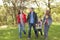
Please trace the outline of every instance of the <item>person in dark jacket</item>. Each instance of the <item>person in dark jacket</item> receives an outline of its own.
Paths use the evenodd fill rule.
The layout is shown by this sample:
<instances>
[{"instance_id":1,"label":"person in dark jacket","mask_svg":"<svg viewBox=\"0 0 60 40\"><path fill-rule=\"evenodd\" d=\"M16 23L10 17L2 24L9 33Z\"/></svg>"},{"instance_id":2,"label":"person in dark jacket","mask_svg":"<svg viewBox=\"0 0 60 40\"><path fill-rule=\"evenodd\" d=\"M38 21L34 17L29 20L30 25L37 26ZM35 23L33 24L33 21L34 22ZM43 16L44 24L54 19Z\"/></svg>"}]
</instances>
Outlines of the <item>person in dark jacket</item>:
<instances>
[{"instance_id":1,"label":"person in dark jacket","mask_svg":"<svg viewBox=\"0 0 60 40\"><path fill-rule=\"evenodd\" d=\"M28 15L27 20L29 24L28 36L28 39L32 38L31 37L31 28L33 27L36 37L38 37L38 34L36 29L36 25L38 21L37 14L35 13L33 7L32 9L31 7L30 12Z\"/></svg>"}]
</instances>

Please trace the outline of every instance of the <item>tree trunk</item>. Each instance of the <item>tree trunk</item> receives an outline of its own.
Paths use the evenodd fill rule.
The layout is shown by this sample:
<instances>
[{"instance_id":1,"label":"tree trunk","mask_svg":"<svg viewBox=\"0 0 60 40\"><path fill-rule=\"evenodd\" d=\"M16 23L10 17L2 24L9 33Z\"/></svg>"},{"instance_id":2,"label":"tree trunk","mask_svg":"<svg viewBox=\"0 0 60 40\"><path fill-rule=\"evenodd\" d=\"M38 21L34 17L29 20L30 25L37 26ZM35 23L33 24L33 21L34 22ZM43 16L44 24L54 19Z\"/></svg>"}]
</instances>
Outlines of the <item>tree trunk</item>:
<instances>
[{"instance_id":1,"label":"tree trunk","mask_svg":"<svg viewBox=\"0 0 60 40\"><path fill-rule=\"evenodd\" d=\"M17 10L16 6L16 2L12 1L14 13L13 12L14 24L15 25L17 21L16 16L16 8Z\"/></svg>"},{"instance_id":2,"label":"tree trunk","mask_svg":"<svg viewBox=\"0 0 60 40\"><path fill-rule=\"evenodd\" d=\"M14 5L14 25L15 25L17 20L16 19L16 5Z\"/></svg>"},{"instance_id":3,"label":"tree trunk","mask_svg":"<svg viewBox=\"0 0 60 40\"><path fill-rule=\"evenodd\" d=\"M51 0L48 0L48 7L51 14L51 12L50 1Z\"/></svg>"}]
</instances>

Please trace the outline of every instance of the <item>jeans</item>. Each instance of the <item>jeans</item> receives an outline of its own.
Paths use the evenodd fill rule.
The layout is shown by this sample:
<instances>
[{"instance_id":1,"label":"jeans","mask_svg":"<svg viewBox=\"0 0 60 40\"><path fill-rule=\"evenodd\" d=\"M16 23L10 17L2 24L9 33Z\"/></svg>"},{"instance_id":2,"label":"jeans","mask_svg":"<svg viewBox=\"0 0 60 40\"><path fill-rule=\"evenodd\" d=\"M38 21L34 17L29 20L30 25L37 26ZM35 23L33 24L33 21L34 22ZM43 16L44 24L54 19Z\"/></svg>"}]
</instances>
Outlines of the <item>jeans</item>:
<instances>
[{"instance_id":1,"label":"jeans","mask_svg":"<svg viewBox=\"0 0 60 40\"><path fill-rule=\"evenodd\" d=\"M44 27L44 37L47 38L48 36L49 27L51 27L49 25L45 24Z\"/></svg>"},{"instance_id":2,"label":"jeans","mask_svg":"<svg viewBox=\"0 0 60 40\"><path fill-rule=\"evenodd\" d=\"M22 33L23 31L25 35L26 33L24 28L24 24L18 24L19 32L20 39L22 37Z\"/></svg>"},{"instance_id":3,"label":"jeans","mask_svg":"<svg viewBox=\"0 0 60 40\"><path fill-rule=\"evenodd\" d=\"M36 37L38 37L38 33L36 29L35 24L29 24L29 26L28 37L31 38L31 28L33 27Z\"/></svg>"}]
</instances>

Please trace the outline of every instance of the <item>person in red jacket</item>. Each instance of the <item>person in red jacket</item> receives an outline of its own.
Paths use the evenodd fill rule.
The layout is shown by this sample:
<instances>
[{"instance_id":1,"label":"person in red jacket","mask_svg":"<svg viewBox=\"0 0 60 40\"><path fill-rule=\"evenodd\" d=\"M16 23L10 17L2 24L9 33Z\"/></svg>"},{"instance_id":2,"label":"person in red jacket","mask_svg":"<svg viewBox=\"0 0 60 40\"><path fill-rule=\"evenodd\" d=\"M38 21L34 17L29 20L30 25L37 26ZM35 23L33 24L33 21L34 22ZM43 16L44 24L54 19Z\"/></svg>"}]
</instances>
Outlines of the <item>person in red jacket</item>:
<instances>
[{"instance_id":1,"label":"person in red jacket","mask_svg":"<svg viewBox=\"0 0 60 40\"><path fill-rule=\"evenodd\" d=\"M17 17L17 21L19 30L20 38L22 37L22 33L23 31L25 35L26 34L24 26L27 21L26 16L25 12L24 14L22 10L19 10Z\"/></svg>"}]
</instances>

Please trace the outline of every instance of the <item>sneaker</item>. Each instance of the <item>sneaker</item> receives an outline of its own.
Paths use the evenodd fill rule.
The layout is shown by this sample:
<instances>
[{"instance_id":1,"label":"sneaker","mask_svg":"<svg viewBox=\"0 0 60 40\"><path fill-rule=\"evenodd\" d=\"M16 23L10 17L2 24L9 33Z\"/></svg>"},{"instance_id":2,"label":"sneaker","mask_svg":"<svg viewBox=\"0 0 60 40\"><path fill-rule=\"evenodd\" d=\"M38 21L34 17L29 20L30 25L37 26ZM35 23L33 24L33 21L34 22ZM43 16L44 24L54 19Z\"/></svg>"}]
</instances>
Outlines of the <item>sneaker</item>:
<instances>
[{"instance_id":1,"label":"sneaker","mask_svg":"<svg viewBox=\"0 0 60 40\"><path fill-rule=\"evenodd\" d=\"M44 39L47 40L47 38Z\"/></svg>"},{"instance_id":2,"label":"sneaker","mask_svg":"<svg viewBox=\"0 0 60 40\"><path fill-rule=\"evenodd\" d=\"M26 32L24 31L25 36L26 34Z\"/></svg>"},{"instance_id":3,"label":"sneaker","mask_svg":"<svg viewBox=\"0 0 60 40\"><path fill-rule=\"evenodd\" d=\"M22 36L19 36L19 38L22 38Z\"/></svg>"},{"instance_id":4,"label":"sneaker","mask_svg":"<svg viewBox=\"0 0 60 40\"><path fill-rule=\"evenodd\" d=\"M30 40L30 38L27 39Z\"/></svg>"},{"instance_id":5,"label":"sneaker","mask_svg":"<svg viewBox=\"0 0 60 40\"><path fill-rule=\"evenodd\" d=\"M20 38L22 38L21 36Z\"/></svg>"},{"instance_id":6,"label":"sneaker","mask_svg":"<svg viewBox=\"0 0 60 40\"><path fill-rule=\"evenodd\" d=\"M37 39L39 37L36 36L35 38Z\"/></svg>"}]
</instances>

